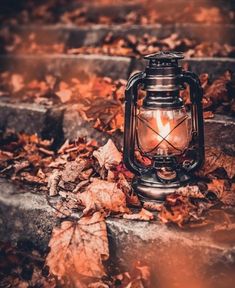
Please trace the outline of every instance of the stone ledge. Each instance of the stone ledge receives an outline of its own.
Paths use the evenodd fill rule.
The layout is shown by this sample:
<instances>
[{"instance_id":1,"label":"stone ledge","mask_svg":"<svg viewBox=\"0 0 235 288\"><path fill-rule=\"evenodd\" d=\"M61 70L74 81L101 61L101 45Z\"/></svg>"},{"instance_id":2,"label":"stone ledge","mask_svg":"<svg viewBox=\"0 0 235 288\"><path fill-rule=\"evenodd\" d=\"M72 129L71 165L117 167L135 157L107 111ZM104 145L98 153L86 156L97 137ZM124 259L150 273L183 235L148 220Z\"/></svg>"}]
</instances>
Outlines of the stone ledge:
<instances>
[{"instance_id":1,"label":"stone ledge","mask_svg":"<svg viewBox=\"0 0 235 288\"><path fill-rule=\"evenodd\" d=\"M67 79L71 77L84 77L92 75L105 76L115 79L121 78L125 79L129 76L129 72L131 59L126 57L119 57L117 56L113 57L102 55L75 55L59 54L29 55L24 54L20 55L0 55L0 71L7 71L20 72L27 75L30 78L39 78L43 75L51 74L56 75L60 75L62 78Z\"/></svg>"},{"instance_id":2,"label":"stone ledge","mask_svg":"<svg viewBox=\"0 0 235 288\"><path fill-rule=\"evenodd\" d=\"M3 130L8 129L12 129L17 132L21 132L24 131L25 133L32 134L37 133L40 137L49 139L52 138L56 140L56 141L62 138L62 123L64 108L56 106L49 108L37 104L31 103L9 103L5 101L0 101L0 129Z\"/></svg>"},{"instance_id":3,"label":"stone ledge","mask_svg":"<svg viewBox=\"0 0 235 288\"><path fill-rule=\"evenodd\" d=\"M87 55L84 54L76 55L58 54L30 55L21 54L23 55L0 55L0 71L11 71L15 73L17 72L26 74L29 79L39 78L43 75L51 74L57 76L57 75L65 79L65 80L72 77L84 77L92 75L111 77L111 78L116 79L120 78L127 79L132 71L141 70L145 69L147 63L142 59L134 59L126 57L113 56L93 54ZM223 74L228 69L235 72L235 59L229 58L189 58L184 60L184 62L188 63L192 71L198 74L204 73L208 73L213 79Z\"/></svg>"},{"instance_id":4,"label":"stone ledge","mask_svg":"<svg viewBox=\"0 0 235 288\"><path fill-rule=\"evenodd\" d=\"M211 42L227 43L233 45L235 44L234 37L230 37L235 33L235 25L231 24L210 24L206 23L202 24L198 23L187 23L163 24L157 23L159 24L145 25L104 25L100 24L96 25L90 24L78 27L78 26L71 24L65 25L67 24L41 25L43 26L33 25L17 27L11 30L18 33L23 37L27 37L31 33L36 33L36 42L43 44L65 43L65 47L78 47L90 45L100 45L105 36L110 32L117 37L121 37L130 34L141 36L146 33L161 38L169 37L172 33L176 33L183 38L192 38L198 41L208 41L209 38Z\"/></svg>"},{"instance_id":5,"label":"stone ledge","mask_svg":"<svg viewBox=\"0 0 235 288\"><path fill-rule=\"evenodd\" d=\"M156 221L151 223L112 218L107 218L107 224L111 254L110 261L116 267L120 269L130 269L138 260L154 269L163 263L165 266L171 260L171 251L183 249L183 256L186 252L190 257L199 257L200 263L208 268L215 263L223 261L225 265L235 264L235 247L234 243L226 243L216 242L212 239L210 230L195 230L189 231L176 228L170 228ZM20 239L30 239L39 249L46 250L52 229L58 222L53 213L53 209L48 205L44 194L37 194L36 188L22 187L7 180L0 177L0 236L2 241L8 241L15 242Z\"/></svg>"}]
</instances>

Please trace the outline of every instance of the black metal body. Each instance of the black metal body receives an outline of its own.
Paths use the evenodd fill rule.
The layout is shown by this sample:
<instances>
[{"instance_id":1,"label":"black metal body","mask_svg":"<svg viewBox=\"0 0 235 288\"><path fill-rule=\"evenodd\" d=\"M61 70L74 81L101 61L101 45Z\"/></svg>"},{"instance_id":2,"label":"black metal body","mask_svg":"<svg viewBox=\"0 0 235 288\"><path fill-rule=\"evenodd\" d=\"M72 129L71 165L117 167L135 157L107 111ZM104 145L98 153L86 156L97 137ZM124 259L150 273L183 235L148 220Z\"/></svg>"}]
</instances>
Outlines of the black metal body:
<instances>
[{"instance_id":1,"label":"black metal body","mask_svg":"<svg viewBox=\"0 0 235 288\"><path fill-rule=\"evenodd\" d=\"M178 60L183 59L183 54L171 52L161 52L144 57L149 60L149 64L146 68L145 72L139 72L133 75L129 80L126 88L125 97L125 119L124 142L124 162L127 168L136 175L133 182L133 186L137 193L145 197L160 200L164 199L166 194L170 193L180 186L188 182L192 179L193 172L201 166L204 160L204 135L202 105L202 97L203 93L197 75L188 71L183 71L179 65ZM191 141L190 146L184 154L190 155L191 160L186 163L180 163L175 156L159 156L152 158L152 165L146 167L138 162L135 157L136 139L136 122L138 90L141 86L146 92L146 96L143 102L143 106L151 109L164 108L173 108L182 107L183 103L179 95L179 91L186 82L190 87L191 111ZM171 171L171 179L161 176L160 170L163 169Z\"/></svg>"}]
</instances>

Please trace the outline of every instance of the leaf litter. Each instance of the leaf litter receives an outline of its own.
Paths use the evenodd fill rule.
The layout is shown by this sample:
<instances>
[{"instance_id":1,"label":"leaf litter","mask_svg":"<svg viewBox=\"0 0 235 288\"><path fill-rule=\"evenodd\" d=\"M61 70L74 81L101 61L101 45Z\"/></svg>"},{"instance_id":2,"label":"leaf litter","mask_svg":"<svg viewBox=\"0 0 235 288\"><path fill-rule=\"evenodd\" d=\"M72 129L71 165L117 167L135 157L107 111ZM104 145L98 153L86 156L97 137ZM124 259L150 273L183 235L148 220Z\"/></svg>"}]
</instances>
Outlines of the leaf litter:
<instances>
[{"instance_id":1,"label":"leaf litter","mask_svg":"<svg viewBox=\"0 0 235 288\"><path fill-rule=\"evenodd\" d=\"M182 187L166 197L165 202L160 204L149 202L140 203L137 196L133 193L130 183L133 176L122 164L122 155L111 140L100 148L95 141L87 141L82 138L72 142L67 140L57 151L52 149L52 141L42 140L36 135L16 134L9 132L1 136L0 157L1 176L33 185L37 184L43 192L47 191L49 204L55 208L55 213L62 221L60 228L54 228L50 242L51 249L46 260L52 274L66 283L73 282L75 287L95 283L104 283L101 285L110 285L114 279L104 282L102 277L107 273L104 263L108 258L109 253L105 218L111 215L129 220L152 221L160 220L164 224L176 225L182 229L189 227L202 227L209 224L217 225L211 221L207 221L207 217L213 209L219 205L223 207L231 207L235 205L234 175L234 162L235 158L216 148L211 147L206 150L206 161L198 176L202 184L191 186ZM50 198L57 196L57 205L53 205ZM41 147L52 153L43 153ZM143 281L130 279L129 284L134 281ZM28 181L29 176L33 178L32 182Z\"/></svg>"}]
</instances>

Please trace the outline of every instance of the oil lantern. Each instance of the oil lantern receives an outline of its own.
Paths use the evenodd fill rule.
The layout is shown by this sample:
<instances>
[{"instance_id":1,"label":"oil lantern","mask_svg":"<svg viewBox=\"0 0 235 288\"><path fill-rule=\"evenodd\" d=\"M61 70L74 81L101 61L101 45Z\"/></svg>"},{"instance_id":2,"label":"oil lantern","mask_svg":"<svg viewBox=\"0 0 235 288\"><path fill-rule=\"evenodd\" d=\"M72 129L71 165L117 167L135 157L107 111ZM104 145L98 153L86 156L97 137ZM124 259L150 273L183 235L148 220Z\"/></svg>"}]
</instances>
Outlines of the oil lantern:
<instances>
[{"instance_id":1,"label":"oil lantern","mask_svg":"<svg viewBox=\"0 0 235 288\"><path fill-rule=\"evenodd\" d=\"M143 198L161 200L163 200L167 194L172 192L178 187L186 184L193 179L193 173L203 164L204 158L204 134L202 104L202 96L203 94L199 79L196 74L188 71L184 71L178 62L184 58L183 54L178 52L159 52L143 57L149 62L144 72L136 72L128 81L125 93L125 119L124 142L124 162L126 167L136 175L132 184L137 194ZM185 84L188 84L190 88L190 113L187 112L180 94L180 90L185 88ZM145 96L143 99L139 96L139 88L143 89ZM140 161L140 154L142 158L149 161Z\"/></svg>"}]
</instances>

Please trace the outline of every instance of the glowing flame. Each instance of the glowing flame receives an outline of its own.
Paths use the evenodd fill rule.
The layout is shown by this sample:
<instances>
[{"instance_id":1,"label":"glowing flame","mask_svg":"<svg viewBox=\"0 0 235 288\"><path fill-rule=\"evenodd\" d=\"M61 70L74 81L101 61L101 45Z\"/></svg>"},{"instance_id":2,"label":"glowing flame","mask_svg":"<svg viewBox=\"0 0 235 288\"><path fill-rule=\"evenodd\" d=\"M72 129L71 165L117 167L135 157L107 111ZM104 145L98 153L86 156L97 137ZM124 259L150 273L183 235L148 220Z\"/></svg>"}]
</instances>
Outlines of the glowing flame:
<instances>
[{"instance_id":1,"label":"glowing flame","mask_svg":"<svg viewBox=\"0 0 235 288\"><path fill-rule=\"evenodd\" d=\"M164 124L161 117L161 113L160 111L156 111L156 118L157 122L158 132L162 137L161 137L158 135L157 134L157 139L159 142L163 140L162 136L163 137L165 138L168 134L169 134L171 130L170 123L168 122Z\"/></svg>"}]
</instances>

